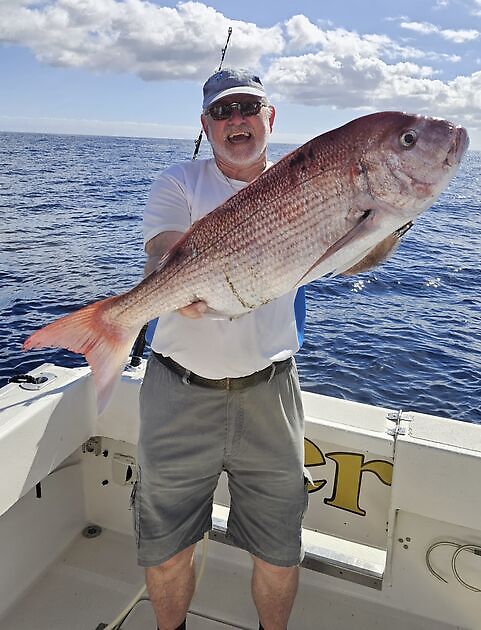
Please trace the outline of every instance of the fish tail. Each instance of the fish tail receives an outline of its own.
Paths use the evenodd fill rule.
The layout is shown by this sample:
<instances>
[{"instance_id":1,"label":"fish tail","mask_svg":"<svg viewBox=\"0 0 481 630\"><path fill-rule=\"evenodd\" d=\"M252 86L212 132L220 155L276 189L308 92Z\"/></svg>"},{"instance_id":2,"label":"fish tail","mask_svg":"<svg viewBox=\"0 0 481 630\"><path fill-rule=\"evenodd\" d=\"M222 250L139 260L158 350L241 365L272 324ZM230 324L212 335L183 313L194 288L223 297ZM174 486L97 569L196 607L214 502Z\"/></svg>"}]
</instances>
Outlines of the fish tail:
<instances>
[{"instance_id":1,"label":"fish tail","mask_svg":"<svg viewBox=\"0 0 481 630\"><path fill-rule=\"evenodd\" d=\"M91 304L59 319L33 333L23 344L23 349L28 350L33 348L52 347L64 348L84 355L92 370L97 396L97 409L100 414L106 406L112 394L113 389L121 373L135 339L138 332L138 326L130 327L118 323L112 315L112 308L120 297L111 297Z\"/></svg>"}]
</instances>

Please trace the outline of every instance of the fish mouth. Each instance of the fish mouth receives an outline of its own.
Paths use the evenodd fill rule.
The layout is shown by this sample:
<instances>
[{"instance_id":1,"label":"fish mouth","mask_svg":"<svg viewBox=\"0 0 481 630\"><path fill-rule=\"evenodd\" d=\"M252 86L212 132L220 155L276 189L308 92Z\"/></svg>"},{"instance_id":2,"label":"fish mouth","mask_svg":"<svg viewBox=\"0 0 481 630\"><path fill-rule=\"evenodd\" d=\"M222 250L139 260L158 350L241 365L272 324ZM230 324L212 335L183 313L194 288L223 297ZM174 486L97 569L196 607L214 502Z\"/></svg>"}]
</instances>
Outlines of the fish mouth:
<instances>
[{"instance_id":1,"label":"fish mouth","mask_svg":"<svg viewBox=\"0 0 481 630\"><path fill-rule=\"evenodd\" d=\"M445 159L445 164L450 167L455 166L459 164L464 154L468 147L469 143L469 137L465 128L461 127L457 127L453 130L455 131L454 139Z\"/></svg>"}]
</instances>

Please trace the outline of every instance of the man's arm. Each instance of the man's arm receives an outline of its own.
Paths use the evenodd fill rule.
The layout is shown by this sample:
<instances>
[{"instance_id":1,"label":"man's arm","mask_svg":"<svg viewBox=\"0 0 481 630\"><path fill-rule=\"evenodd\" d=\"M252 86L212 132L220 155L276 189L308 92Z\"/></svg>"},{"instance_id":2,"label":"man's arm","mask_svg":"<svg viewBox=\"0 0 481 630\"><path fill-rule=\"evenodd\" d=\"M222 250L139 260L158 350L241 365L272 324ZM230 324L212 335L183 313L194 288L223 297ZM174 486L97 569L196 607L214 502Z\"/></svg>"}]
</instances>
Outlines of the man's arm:
<instances>
[{"instance_id":1,"label":"man's arm","mask_svg":"<svg viewBox=\"0 0 481 630\"><path fill-rule=\"evenodd\" d=\"M171 231L165 231L157 235L148 241L145 246L145 250L147 255L147 260L144 267L144 277L153 271L154 271L163 255L181 238L183 232Z\"/></svg>"},{"instance_id":2,"label":"man's arm","mask_svg":"<svg viewBox=\"0 0 481 630\"><path fill-rule=\"evenodd\" d=\"M145 250L147 255L147 260L144 267L144 277L154 271L163 255L179 240L183 233L175 231L165 231L157 235L148 241L145 246ZM182 308L177 311L188 318L195 319L200 318L207 308L206 302L200 301Z\"/></svg>"}]
</instances>

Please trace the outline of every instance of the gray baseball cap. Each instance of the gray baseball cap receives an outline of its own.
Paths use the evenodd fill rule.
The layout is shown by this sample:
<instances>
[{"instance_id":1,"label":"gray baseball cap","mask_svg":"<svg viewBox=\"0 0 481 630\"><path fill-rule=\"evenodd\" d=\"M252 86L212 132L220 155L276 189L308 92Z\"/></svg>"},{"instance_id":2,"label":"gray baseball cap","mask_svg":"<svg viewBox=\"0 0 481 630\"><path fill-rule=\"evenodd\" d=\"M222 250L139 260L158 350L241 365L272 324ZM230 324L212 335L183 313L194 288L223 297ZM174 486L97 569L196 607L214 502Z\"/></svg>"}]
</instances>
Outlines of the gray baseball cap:
<instances>
[{"instance_id":1,"label":"gray baseball cap","mask_svg":"<svg viewBox=\"0 0 481 630\"><path fill-rule=\"evenodd\" d=\"M265 89L259 77L244 69L224 69L213 74L206 82L203 87L203 109L204 111L211 105L218 100L226 96L233 94L248 94L263 97L267 97Z\"/></svg>"}]
</instances>

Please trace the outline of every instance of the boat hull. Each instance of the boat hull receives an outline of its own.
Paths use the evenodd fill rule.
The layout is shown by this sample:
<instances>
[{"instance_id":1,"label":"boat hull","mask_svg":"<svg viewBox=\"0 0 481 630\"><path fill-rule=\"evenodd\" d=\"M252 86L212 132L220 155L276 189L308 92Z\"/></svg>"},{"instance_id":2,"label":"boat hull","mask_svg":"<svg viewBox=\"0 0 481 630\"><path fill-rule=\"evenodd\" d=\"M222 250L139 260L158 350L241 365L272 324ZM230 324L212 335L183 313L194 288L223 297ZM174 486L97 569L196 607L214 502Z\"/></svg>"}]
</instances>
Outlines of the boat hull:
<instances>
[{"instance_id":1,"label":"boat hull","mask_svg":"<svg viewBox=\"0 0 481 630\"><path fill-rule=\"evenodd\" d=\"M369 406L310 393L303 393L306 416L306 466L313 479L304 527L305 561L291 625L295 630L398 628L446 630L456 628L480 630L479 611L481 580L481 510L477 486L481 465L481 427L444 418ZM47 364L32 373L54 375L41 390L29 390L12 383L0 391L0 539L2 547L0 630L73 628L79 630L110 622L142 584L142 572L136 565L129 498L135 478L136 444L139 424L138 395L145 365L126 372L110 406L97 418L91 374L87 368L69 369ZM189 628L216 628L216 618L238 628L255 628L255 613L249 592L250 559L242 552L224 543L223 535L229 502L226 481L222 475L215 497L213 541L209 544L207 569L193 604ZM138 606L124 627L134 630L151 626L149 606ZM96 538L85 538L81 532L87 524L97 524L103 532ZM55 608L45 605L46 600L59 602Z\"/></svg>"}]
</instances>

